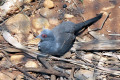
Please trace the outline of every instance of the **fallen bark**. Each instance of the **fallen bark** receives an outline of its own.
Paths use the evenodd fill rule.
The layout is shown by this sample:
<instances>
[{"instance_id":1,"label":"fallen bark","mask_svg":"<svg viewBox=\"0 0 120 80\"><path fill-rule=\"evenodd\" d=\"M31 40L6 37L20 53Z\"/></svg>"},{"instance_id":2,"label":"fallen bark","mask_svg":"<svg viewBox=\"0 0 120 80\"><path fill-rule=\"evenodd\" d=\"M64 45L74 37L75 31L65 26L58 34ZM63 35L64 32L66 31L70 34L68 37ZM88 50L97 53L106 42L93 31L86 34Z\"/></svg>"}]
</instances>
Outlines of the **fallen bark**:
<instances>
[{"instance_id":1,"label":"fallen bark","mask_svg":"<svg viewBox=\"0 0 120 80\"><path fill-rule=\"evenodd\" d=\"M24 70L28 72L36 72L44 74L49 74L58 76L67 77L68 79L69 75L65 73L63 73L56 71L51 70L42 68L25 68Z\"/></svg>"},{"instance_id":2,"label":"fallen bark","mask_svg":"<svg viewBox=\"0 0 120 80\"><path fill-rule=\"evenodd\" d=\"M96 51L103 50L120 50L120 40L92 40L94 41L86 42L81 42L76 44L78 45L75 45L77 51L78 50L88 50L86 51L93 50L98 50Z\"/></svg>"}]
</instances>

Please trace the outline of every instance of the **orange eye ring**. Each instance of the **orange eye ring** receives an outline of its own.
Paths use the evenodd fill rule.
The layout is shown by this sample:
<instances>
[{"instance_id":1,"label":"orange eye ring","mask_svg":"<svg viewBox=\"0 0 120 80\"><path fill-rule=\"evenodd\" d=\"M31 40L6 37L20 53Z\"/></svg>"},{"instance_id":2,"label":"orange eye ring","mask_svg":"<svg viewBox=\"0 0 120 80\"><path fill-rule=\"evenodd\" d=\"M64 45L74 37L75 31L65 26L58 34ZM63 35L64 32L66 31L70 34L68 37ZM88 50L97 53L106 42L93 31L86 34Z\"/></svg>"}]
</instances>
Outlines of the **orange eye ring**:
<instances>
[{"instance_id":1,"label":"orange eye ring","mask_svg":"<svg viewBox=\"0 0 120 80\"><path fill-rule=\"evenodd\" d=\"M42 34L42 37L45 38L48 36L46 34Z\"/></svg>"}]
</instances>

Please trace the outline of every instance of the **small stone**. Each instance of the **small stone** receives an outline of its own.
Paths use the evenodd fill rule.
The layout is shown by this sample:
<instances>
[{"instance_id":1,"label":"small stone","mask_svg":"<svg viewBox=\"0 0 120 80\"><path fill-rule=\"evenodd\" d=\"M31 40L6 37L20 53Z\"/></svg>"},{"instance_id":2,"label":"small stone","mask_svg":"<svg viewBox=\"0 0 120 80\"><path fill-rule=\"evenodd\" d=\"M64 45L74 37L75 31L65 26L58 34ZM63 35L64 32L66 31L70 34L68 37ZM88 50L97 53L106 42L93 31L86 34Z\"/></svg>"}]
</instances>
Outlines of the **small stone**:
<instances>
[{"instance_id":1,"label":"small stone","mask_svg":"<svg viewBox=\"0 0 120 80\"><path fill-rule=\"evenodd\" d=\"M26 42L28 40L27 37L29 34L31 30L31 29L30 25L31 27L30 18L26 15L22 14L19 14L15 15L13 17L9 18L5 24L5 26L8 30L8 31L12 32L10 33L15 35L15 38L17 38L18 42Z\"/></svg>"},{"instance_id":2,"label":"small stone","mask_svg":"<svg viewBox=\"0 0 120 80\"><path fill-rule=\"evenodd\" d=\"M29 3L33 1L34 0L24 0L24 3Z\"/></svg>"},{"instance_id":3,"label":"small stone","mask_svg":"<svg viewBox=\"0 0 120 80\"><path fill-rule=\"evenodd\" d=\"M93 80L93 71L87 70L81 70L83 69L79 70L80 71L76 72L75 77L81 80L86 80L87 77L87 80Z\"/></svg>"},{"instance_id":4,"label":"small stone","mask_svg":"<svg viewBox=\"0 0 120 80\"><path fill-rule=\"evenodd\" d=\"M25 65L26 68L38 68L38 64L36 62L32 61L28 61Z\"/></svg>"},{"instance_id":5,"label":"small stone","mask_svg":"<svg viewBox=\"0 0 120 80\"><path fill-rule=\"evenodd\" d=\"M32 30L36 33L40 34L40 32L41 32L43 28L49 28L50 25L47 19L45 18L33 18L32 22L33 28L32 26L33 29Z\"/></svg>"},{"instance_id":6,"label":"small stone","mask_svg":"<svg viewBox=\"0 0 120 80\"><path fill-rule=\"evenodd\" d=\"M43 27L48 28L50 25L47 19L43 18L36 18L32 20L32 22L33 26L37 29L42 29Z\"/></svg>"},{"instance_id":7,"label":"small stone","mask_svg":"<svg viewBox=\"0 0 120 80\"><path fill-rule=\"evenodd\" d=\"M57 18L50 18L49 21L50 24L55 25L55 26L59 24L59 22Z\"/></svg>"},{"instance_id":8,"label":"small stone","mask_svg":"<svg viewBox=\"0 0 120 80\"><path fill-rule=\"evenodd\" d=\"M64 17L68 19L69 18L73 18L74 16L75 15L68 14L64 14Z\"/></svg>"},{"instance_id":9,"label":"small stone","mask_svg":"<svg viewBox=\"0 0 120 80\"><path fill-rule=\"evenodd\" d=\"M49 0L45 0L44 3L44 7L49 8L53 8L54 6L54 5L53 1Z\"/></svg>"},{"instance_id":10,"label":"small stone","mask_svg":"<svg viewBox=\"0 0 120 80\"><path fill-rule=\"evenodd\" d=\"M66 8L68 6L65 4L64 3L63 8Z\"/></svg>"},{"instance_id":11,"label":"small stone","mask_svg":"<svg viewBox=\"0 0 120 80\"><path fill-rule=\"evenodd\" d=\"M30 32L28 31L31 31L30 22L30 20L28 16L23 14L18 14L14 16L10 18L9 18L5 24L7 28L7 29L14 33L22 33L26 34Z\"/></svg>"},{"instance_id":12,"label":"small stone","mask_svg":"<svg viewBox=\"0 0 120 80\"><path fill-rule=\"evenodd\" d=\"M54 13L52 12L54 11L47 8L41 8L40 10L40 14L45 17L48 18L53 17Z\"/></svg>"},{"instance_id":13,"label":"small stone","mask_svg":"<svg viewBox=\"0 0 120 80\"><path fill-rule=\"evenodd\" d=\"M10 58L11 61L15 64L17 64L23 61L24 57L24 55L12 55Z\"/></svg>"}]
</instances>

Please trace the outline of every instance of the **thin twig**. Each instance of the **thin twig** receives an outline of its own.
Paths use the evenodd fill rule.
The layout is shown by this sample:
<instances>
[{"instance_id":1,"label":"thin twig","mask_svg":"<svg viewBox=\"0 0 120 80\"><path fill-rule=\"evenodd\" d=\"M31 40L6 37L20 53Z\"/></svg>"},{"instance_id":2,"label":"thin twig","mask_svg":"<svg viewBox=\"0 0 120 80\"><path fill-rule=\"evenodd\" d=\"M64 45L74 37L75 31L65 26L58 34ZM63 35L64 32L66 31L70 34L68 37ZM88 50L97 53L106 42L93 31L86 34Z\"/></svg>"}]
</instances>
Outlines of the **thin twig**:
<instances>
[{"instance_id":1,"label":"thin twig","mask_svg":"<svg viewBox=\"0 0 120 80\"><path fill-rule=\"evenodd\" d=\"M56 71L51 70L43 68L25 68L24 70L28 72L35 72L43 74L47 74L59 76L66 77L66 78L70 76L66 73L63 73Z\"/></svg>"},{"instance_id":2,"label":"thin twig","mask_svg":"<svg viewBox=\"0 0 120 80\"><path fill-rule=\"evenodd\" d=\"M34 80L36 80L38 79L32 76L28 73L23 70L12 63L9 58L7 54L8 54L6 51L2 50L3 53L8 61L10 62L12 66L21 72L25 75Z\"/></svg>"},{"instance_id":3,"label":"thin twig","mask_svg":"<svg viewBox=\"0 0 120 80\"><path fill-rule=\"evenodd\" d=\"M83 36L88 34L89 32L101 30L103 27L105 23L109 17L109 16L111 12L109 12L102 24L100 28L96 28L92 30L86 32Z\"/></svg>"},{"instance_id":4,"label":"thin twig","mask_svg":"<svg viewBox=\"0 0 120 80\"><path fill-rule=\"evenodd\" d=\"M78 64L82 65L80 64L93 67L95 67L91 64L87 63L87 64L82 62L73 60L60 58L52 56L48 58L50 58L50 59L62 61L68 62L74 64L78 65Z\"/></svg>"},{"instance_id":5,"label":"thin twig","mask_svg":"<svg viewBox=\"0 0 120 80\"><path fill-rule=\"evenodd\" d=\"M107 34L110 36L120 36L120 34Z\"/></svg>"},{"instance_id":6,"label":"thin twig","mask_svg":"<svg viewBox=\"0 0 120 80\"><path fill-rule=\"evenodd\" d=\"M102 24L100 28L92 29L94 30L88 31L88 32L101 30L103 27L105 23L109 17L109 16L111 12L109 12Z\"/></svg>"},{"instance_id":7,"label":"thin twig","mask_svg":"<svg viewBox=\"0 0 120 80\"><path fill-rule=\"evenodd\" d=\"M72 67L71 73L70 76L71 79L69 80L75 80L74 76L75 68L76 67Z\"/></svg>"},{"instance_id":8,"label":"thin twig","mask_svg":"<svg viewBox=\"0 0 120 80\"><path fill-rule=\"evenodd\" d=\"M67 62L77 65L82 66L80 65L85 65L93 68L95 66L91 64L86 63L88 64L84 63L82 63L82 62L68 59L64 59L55 57L50 57L50 59L53 59ZM108 68L105 68L101 66L96 66L96 69L100 69L101 70L106 71L106 73L108 73L116 75L120 75L120 71L112 70Z\"/></svg>"},{"instance_id":9,"label":"thin twig","mask_svg":"<svg viewBox=\"0 0 120 80\"><path fill-rule=\"evenodd\" d=\"M79 8L75 0L73 0L73 2L79 11L80 15L81 16L83 21L85 21L85 18L84 18L80 9L80 6Z\"/></svg>"},{"instance_id":10,"label":"thin twig","mask_svg":"<svg viewBox=\"0 0 120 80\"><path fill-rule=\"evenodd\" d=\"M54 70L50 64L46 61L46 58L44 58L37 56L38 61L46 68L52 70Z\"/></svg>"}]
</instances>

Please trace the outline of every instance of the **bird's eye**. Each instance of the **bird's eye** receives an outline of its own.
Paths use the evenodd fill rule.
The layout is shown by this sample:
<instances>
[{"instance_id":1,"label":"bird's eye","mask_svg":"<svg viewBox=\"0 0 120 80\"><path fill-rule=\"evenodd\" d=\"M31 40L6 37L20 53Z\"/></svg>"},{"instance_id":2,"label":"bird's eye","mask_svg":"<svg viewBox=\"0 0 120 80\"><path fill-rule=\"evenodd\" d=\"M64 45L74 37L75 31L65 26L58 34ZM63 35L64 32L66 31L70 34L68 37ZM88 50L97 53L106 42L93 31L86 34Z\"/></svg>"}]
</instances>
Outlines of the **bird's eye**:
<instances>
[{"instance_id":1,"label":"bird's eye","mask_svg":"<svg viewBox=\"0 0 120 80\"><path fill-rule=\"evenodd\" d=\"M46 34L42 34L42 37L45 38L48 36Z\"/></svg>"}]
</instances>

